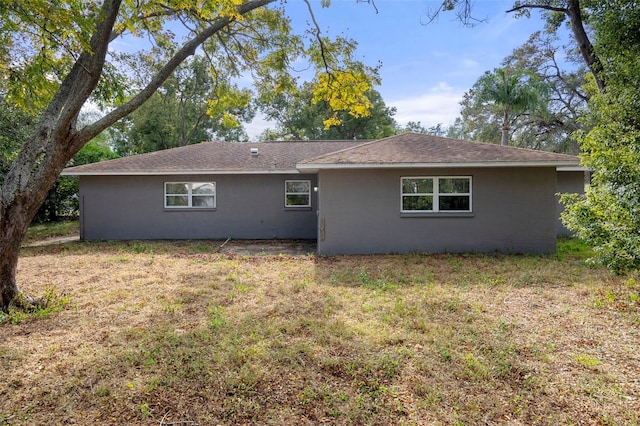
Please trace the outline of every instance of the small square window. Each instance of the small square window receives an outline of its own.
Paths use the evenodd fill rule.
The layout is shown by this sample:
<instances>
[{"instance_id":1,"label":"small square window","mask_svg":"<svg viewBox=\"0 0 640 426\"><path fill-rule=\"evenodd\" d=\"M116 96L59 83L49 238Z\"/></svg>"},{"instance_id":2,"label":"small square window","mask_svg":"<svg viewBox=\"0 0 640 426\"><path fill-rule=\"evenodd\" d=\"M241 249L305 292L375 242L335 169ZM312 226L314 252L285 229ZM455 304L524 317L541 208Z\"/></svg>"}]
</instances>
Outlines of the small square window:
<instances>
[{"instance_id":1,"label":"small square window","mask_svg":"<svg viewBox=\"0 0 640 426\"><path fill-rule=\"evenodd\" d=\"M311 181L307 180L285 180L285 207L311 207Z\"/></svg>"}]
</instances>

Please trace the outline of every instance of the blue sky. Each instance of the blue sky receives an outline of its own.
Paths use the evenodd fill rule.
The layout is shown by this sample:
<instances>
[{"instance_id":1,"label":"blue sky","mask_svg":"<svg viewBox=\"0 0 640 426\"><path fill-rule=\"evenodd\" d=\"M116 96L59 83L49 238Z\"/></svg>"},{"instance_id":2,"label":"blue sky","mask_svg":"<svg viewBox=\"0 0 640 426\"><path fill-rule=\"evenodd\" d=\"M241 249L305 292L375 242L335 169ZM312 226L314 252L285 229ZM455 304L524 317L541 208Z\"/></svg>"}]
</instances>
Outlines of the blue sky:
<instances>
[{"instance_id":1,"label":"blue sky","mask_svg":"<svg viewBox=\"0 0 640 426\"><path fill-rule=\"evenodd\" d=\"M311 0L316 18L324 34L331 36L341 35L358 41L359 59L372 66L381 61L382 85L376 88L382 95L386 104L398 108L395 118L401 125L411 121L420 121L425 128L441 123L448 126L459 114L459 102L464 94L485 71L495 69L513 49L523 44L533 32L543 29L544 24L539 14L533 12L531 18L517 18L505 12L513 6L513 0L476 0L473 5L473 15L487 20L473 28L463 27L451 12L443 14L436 22L426 25L428 11L438 5L438 0L375 0L378 14L373 6L353 0L331 0L330 8L322 8L319 0ZM309 20L308 6L301 0L288 0L285 7L297 31L304 31ZM252 139L269 125L258 119L246 127Z\"/></svg>"}]
</instances>

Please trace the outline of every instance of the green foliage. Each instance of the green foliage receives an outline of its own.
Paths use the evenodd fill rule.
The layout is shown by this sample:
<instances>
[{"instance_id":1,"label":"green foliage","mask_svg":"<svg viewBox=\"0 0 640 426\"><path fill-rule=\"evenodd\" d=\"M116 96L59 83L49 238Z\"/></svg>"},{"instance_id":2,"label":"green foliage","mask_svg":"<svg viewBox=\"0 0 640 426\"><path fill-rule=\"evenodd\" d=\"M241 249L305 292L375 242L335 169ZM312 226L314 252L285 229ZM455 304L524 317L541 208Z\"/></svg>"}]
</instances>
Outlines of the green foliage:
<instances>
[{"instance_id":1,"label":"green foliage","mask_svg":"<svg viewBox=\"0 0 640 426\"><path fill-rule=\"evenodd\" d=\"M50 287L46 289L43 297L35 303L31 303L27 301L24 295L19 295L18 299L13 304L9 306L9 310L5 312L0 311L0 324L4 322L15 324L47 318L66 309L70 301L69 296L58 294L55 287Z\"/></svg>"},{"instance_id":2,"label":"green foliage","mask_svg":"<svg viewBox=\"0 0 640 426\"><path fill-rule=\"evenodd\" d=\"M417 122L410 121L404 126L398 127L396 133L400 134L409 132L414 133L427 134L437 136L447 136L449 132L449 128L443 127L442 122L428 128L424 127L419 121Z\"/></svg>"},{"instance_id":3,"label":"green foliage","mask_svg":"<svg viewBox=\"0 0 640 426\"><path fill-rule=\"evenodd\" d=\"M563 218L568 228L574 231L576 235L594 246L593 261L603 264L617 273L640 268L640 163L640 97L637 89L640 85L640 38L637 34L637 29L640 24L640 14L634 2L620 0L607 2L591 9L590 22L595 32L595 46L598 54L609 59L604 63L606 90L600 93L591 82L590 112L585 125L592 127L590 131L581 134L580 141L583 150L582 163L594 171L591 184L584 197L567 196L563 198L567 208Z\"/></svg>"},{"instance_id":4,"label":"green foliage","mask_svg":"<svg viewBox=\"0 0 640 426\"><path fill-rule=\"evenodd\" d=\"M67 53L90 49L89 40L93 29L98 18L99 4L94 2L87 3L80 1L53 2L45 0L26 0L18 2L2 2L0 9L0 39L2 43L0 50L0 76L9 102L29 114L36 114L47 106L57 89L61 76L68 74L75 58ZM14 60L19 57L19 61Z\"/></svg>"},{"instance_id":5,"label":"green foliage","mask_svg":"<svg viewBox=\"0 0 640 426\"><path fill-rule=\"evenodd\" d=\"M549 95L545 100L546 104L543 109L534 110L518 116L514 125L515 130L512 138L514 146L575 154L580 151L573 134L576 130L584 128L578 122L586 110L588 97L582 88L585 83L586 68L582 63L582 59L577 57L573 49L559 46L559 37L554 34L537 32L532 34L527 42L513 51L503 62L504 66L516 69L528 69L535 73L540 81L548 87ZM569 65L559 66L560 61L568 61Z\"/></svg>"},{"instance_id":6,"label":"green foliage","mask_svg":"<svg viewBox=\"0 0 640 426\"><path fill-rule=\"evenodd\" d=\"M60 217L68 218L77 217L79 210L79 202L78 198L79 186L79 180L77 176L59 176L49 192L47 197L33 219L35 223L54 222L60 219ZM106 142L106 139L102 135L88 143L77 153L71 161L69 165L80 165L118 158L117 154L113 152Z\"/></svg>"},{"instance_id":7,"label":"green foliage","mask_svg":"<svg viewBox=\"0 0 640 426\"><path fill-rule=\"evenodd\" d=\"M508 145L511 128L517 123L517 119L524 114L536 113L545 115L548 102L549 88L535 73L527 69L514 69L507 67L495 69L492 73L488 71L479 78L470 91L466 93L461 103L463 107L462 111L463 119L473 128L478 129L474 139L494 142L497 135L501 135L500 139L503 145Z\"/></svg>"},{"instance_id":8,"label":"green foliage","mask_svg":"<svg viewBox=\"0 0 640 426\"><path fill-rule=\"evenodd\" d=\"M369 113L366 117L361 116L357 117L345 111L334 112L328 101L320 100L314 101L314 85L306 82L301 88L290 94L281 94L273 98L268 102L261 102L260 107L267 117L277 123L276 129L269 129L260 138L267 140L336 140L359 139L375 139L389 136L395 134L397 125L393 117L395 109L386 106L380 94L374 89L368 90L365 94L371 106ZM334 118L338 120L333 126L327 128L325 122Z\"/></svg>"},{"instance_id":9,"label":"green foliage","mask_svg":"<svg viewBox=\"0 0 640 426\"><path fill-rule=\"evenodd\" d=\"M253 118L253 112L249 105L250 91L229 85L225 80L217 81L211 78L208 61L204 56L198 55L182 64L154 95L146 103L117 125L117 131L112 133L114 148L119 155L131 155L188 145L214 139L239 140L247 140L247 135L239 124ZM138 72L145 74L151 73L155 66L147 55L139 55Z\"/></svg>"},{"instance_id":10,"label":"green foliage","mask_svg":"<svg viewBox=\"0 0 640 426\"><path fill-rule=\"evenodd\" d=\"M22 144L32 130L36 120L35 116L20 109L8 103L6 97L0 95L0 185L4 179L4 177Z\"/></svg>"},{"instance_id":11,"label":"green foliage","mask_svg":"<svg viewBox=\"0 0 640 426\"><path fill-rule=\"evenodd\" d=\"M86 144L73 158L70 165L76 166L80 165L93 163L106 160L118 158L118 156L107 143L107 139L101 136Z\"/></svg>"},{"instance_id":12,"label":"green foliage","mask_svg":"<svg viewBox=\"0 0 640 426\"><path fill-rule=\"evenodd\" d=\"M584 65L560 66L561 63L582 64L582 58L577 57L573 46L561 46L553 28L549 28L548 33L538 32L532 34L526 43L514 49L512 53L502 61L502 67L516 73L535 76L534 80L523 79L517 84L525 89L528 84L534 95L538 92L539 100L531 99L534 103L523 109L510 109L508 121L510 144L519 147L575 154L579 153L579 147L573 135L576 130L584 128L577 122L586 110L587 95L581 87L585 83L584 76L587 71ZM461 104L461 116L449 129L449 137L497 143L503 138L501 130L505 122L504 99L499 103L497 100L504 97L504 93L487 93L485 83L495 84L485 75L465 94ZM508 104L514 100L507 99Z\"/></svg>"}]
</instances>

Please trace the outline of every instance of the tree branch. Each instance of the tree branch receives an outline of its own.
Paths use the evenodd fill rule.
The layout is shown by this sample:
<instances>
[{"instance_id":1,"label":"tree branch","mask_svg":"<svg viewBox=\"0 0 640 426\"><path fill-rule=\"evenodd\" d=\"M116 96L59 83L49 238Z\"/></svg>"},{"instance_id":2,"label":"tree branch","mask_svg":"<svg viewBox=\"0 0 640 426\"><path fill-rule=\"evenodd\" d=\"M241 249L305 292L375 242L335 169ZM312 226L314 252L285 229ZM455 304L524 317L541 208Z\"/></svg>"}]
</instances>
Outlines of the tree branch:
<instances>
[{"instance_id":1,"label":"tree branch","mask_svg":"<svg viewBox=\"0 0 640 426\"><path fill-rule=\"evenodd\" d=\"M482 19L477 18L472 15L472 0L443 0L439 1L440 5L434 10L430 9L426 12L428 20L421 24L428 25L436 21L439 17L441 13L451 11L457 9L456 14L457 19L461 22L463 26L471 28L475 27L477 24L486 22L486 18Z\"/></svg>"},{"instance_id":2,"label":"tree branch","mask_svg":"<svg viewBox=\"0 0 640 426\"><path fill-rule=\"evenodd\" d=\"M595 53L593 46L584 27L580 5L580 0L566 0L567 7L563 8L554 6L547 4L541 4L529 3L521 4L507 11L507 13L521 11L525 9L539 9L562 13L566 15L569 19L569 23L580 52L587 65L594 76L596 84L600 92L604 92L606 85L602 77L602 73L603 67L599 57Z\"/></svg>"},{"instance_id":3,"label":"tree branch","mask_svg":"<svg viewBox=\"0 0 640 426\"><path fill-rule=\"evenodd\" d=\"M73 128L78 115L99 80L104 63L108 46L107 40L118 15L121 0L106 0L101 8L99 21L89 43L89 51L83 51L45 110L35 128L34 132L25 142L7 174L2 189L2 203L8 205L17 194L29 187L28 191L41 195L43 200L47 191L39 192L38 187L50 187L56 177L46 171L51 168L56 169L59 162L66 162L65 158L73 148L66 144L73 133Z\"/></svg>"},{"instance_id":4,"label":"tree branch","mask_svg":"<svg viewBox=\"0 0 640 426\"><path fill-rule=\"evenodd\" d=\"M506 13L511 13L521 11L525 9L540 9L567 14L569 10L566 8L558 7L550 5L532 4L521 4L511 9L506 11Z\"/></svg>"},{"instance_id":5,"label":"tree branch","mask_svg":"<svg viewBox=\"0 0 640 426\"><path fill-rule=\"evenodd\" d=\"M83 128L73 143L80 147L85 143L119 120L132 112L142 105L145 101L149 99L171 74L186 58L194 54L197 48L201 46L204 42L231 23L233 19L229 17L219 17L208 27L196 35L190 40L184 44L166 64L158 72L146 86L139 93L126 103L116 108L99 120L94 123ZM237 10L239 14L244 15L258 8L268 5L277 0L253 0L238 6Z\"/></svg>"},{"instance_id":6,"label":"tree branch","mask_svg":"<svg viewBox=\"0 0 640 426\"><path fill-rule=\"evenodd\" d=\"M322 59L326 70L329 75L330 73L330 69L325 53L325 47L322 39L320 36L321 30L316 18L309 0L303 0L306 4L312 20L316 29L313 33L315 35L318 42L320 46L321 54Z\"/></svg>"}]
</instances>

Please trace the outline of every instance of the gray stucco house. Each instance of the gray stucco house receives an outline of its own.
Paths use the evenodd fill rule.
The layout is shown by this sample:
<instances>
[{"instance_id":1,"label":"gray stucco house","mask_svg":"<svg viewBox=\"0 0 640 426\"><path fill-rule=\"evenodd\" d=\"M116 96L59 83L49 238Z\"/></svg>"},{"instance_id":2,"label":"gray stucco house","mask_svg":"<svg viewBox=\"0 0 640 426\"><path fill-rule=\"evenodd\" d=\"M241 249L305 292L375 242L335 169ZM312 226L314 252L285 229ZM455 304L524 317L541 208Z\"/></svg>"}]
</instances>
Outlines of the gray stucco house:
<instances>
[{"instance_id":1,"label":"gray stucco house","mask_svg":"<svg viewBox=\"0 0 640 426\"><path fill-rule=\"evenodd\" d=\"M318 254L496 251L538 253L555 251L557 235L567 232L557 218L561 209L556 194L560 192L583 192L585 173L574 156L408 133L374 141L326 141L241 143L210 142L64 169L64 175L80 175L80 227L82 240L174 239L317 239Z\"/></svg>"}]
</instances>

